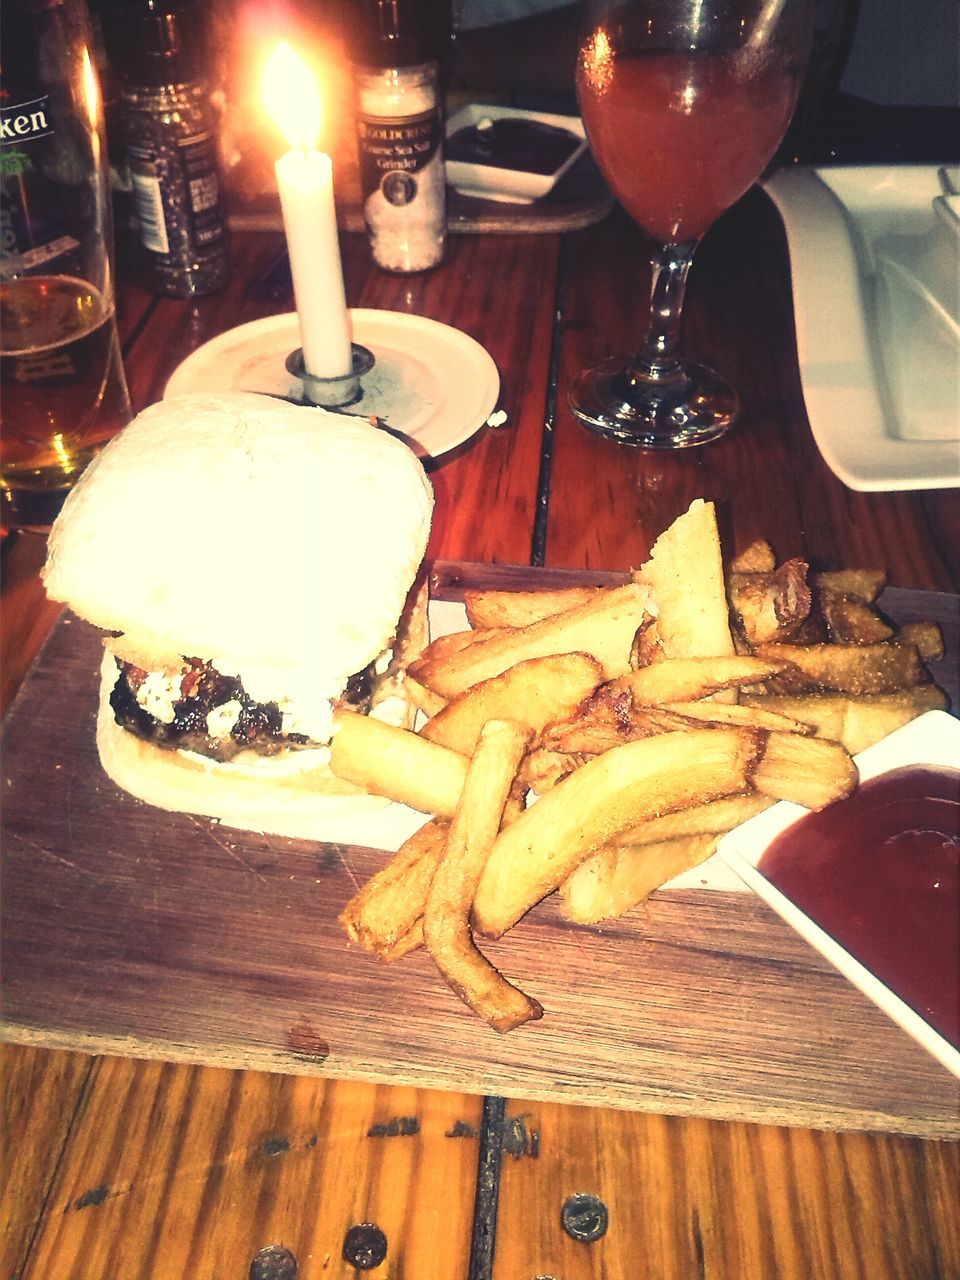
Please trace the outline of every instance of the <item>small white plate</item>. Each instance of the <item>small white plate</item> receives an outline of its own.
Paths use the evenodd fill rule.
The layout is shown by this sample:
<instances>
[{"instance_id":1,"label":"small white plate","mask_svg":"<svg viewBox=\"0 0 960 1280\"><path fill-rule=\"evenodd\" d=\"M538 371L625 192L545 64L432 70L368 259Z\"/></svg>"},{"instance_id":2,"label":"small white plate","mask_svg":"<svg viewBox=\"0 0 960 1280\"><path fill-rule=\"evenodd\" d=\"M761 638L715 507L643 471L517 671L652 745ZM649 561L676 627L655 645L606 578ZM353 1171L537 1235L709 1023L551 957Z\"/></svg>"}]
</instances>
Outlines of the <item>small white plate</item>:
<instances>
[{"instance_id":1,"label":"small white plate","mask_svg":"<svg viewBox=\"0 0 960 1280\"><path fill-rule=\"evenodd\" d=\"M951 1072L960 1078L960 1052L889 988L806 915L762 874L757 865L772 840L808 810L784 801L743 824L720 841L717 853L745 883L820 953ZM931 711L915 719L855 758L863 781L901 766L926 765L956 768L960 757L960 721L943 711Z\"/></svg>"},{"instance_id":2,"label":"small white plate","mask_svg":"<svg viewBox=\"0 0 960 1280\"><path fill-rule=\"evenodd\" d=\"M462 108L449 118L446 125L446 135L448 139L461 129L476 125L488 120L492 122L505 119L527 121L565 130L581 141L562 164L547 174L497 167L492 165L445 159L446 182L464 195L510 203L528 204L548 194L585 150L586 142L584 127L579 117L523 110L502 106L473 103Z\"/></svg>"},{"instance_id":3,"label":"small white plate","mask_svg":"<svg viewBox=\"0 0 960 1280\"><path fill-rule=\"evenodd\" d=\"M348 412L379 416L393 430L403 435L419 455L436 459L467 440L486 423L500 396L500 377L495 363L485 348L462 331L424 317L386 310L350 309L353 340L371 350L377 361L363 380L363 396ZM285 370L286 355L301 345L296 312L276 315L235 327L198 348L177 367L165 387L164 399L187 392L241 390L300 398L300 382Z\"/></svg>"},{"instance_id":4,"label":"small white plate","mask_svg":"<svg viewBox=\"0 0 960 1280\"><path fill-rule=\"evenodd\" d=\"M799 362L805 403L813 435L826 464L850 488L864 492L955 487L960 485L960 231L944 198L945 183L956 184L959 171L925 166L782 169L764 185L783 218L789 246Z\"/></svg>"}]
</instances>

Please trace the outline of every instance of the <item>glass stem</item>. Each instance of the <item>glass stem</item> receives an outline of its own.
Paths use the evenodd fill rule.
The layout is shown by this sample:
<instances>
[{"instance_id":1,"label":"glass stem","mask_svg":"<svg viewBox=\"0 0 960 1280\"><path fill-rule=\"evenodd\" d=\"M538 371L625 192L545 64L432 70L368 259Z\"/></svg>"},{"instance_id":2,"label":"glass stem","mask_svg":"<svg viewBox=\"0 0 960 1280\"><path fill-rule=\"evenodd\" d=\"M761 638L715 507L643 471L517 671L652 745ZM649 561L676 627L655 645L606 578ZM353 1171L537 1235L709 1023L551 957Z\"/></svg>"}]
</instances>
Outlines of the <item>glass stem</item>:
<instances>
[{"instance_id":1,"label":"glass stem","mask_svg":"<svg viewBox=\"0 0 960 1280\"><path fill-rule=\"evenodd\" d=\"M642 380L655 382L666 388L684 388L688 381L682 370L679 359L679 334L687 277L697 243L696 239L684 243L660 245L652 257L651 310L650 324L644 344L636 357L637 368Z\"/></svg>"}]
</instances>

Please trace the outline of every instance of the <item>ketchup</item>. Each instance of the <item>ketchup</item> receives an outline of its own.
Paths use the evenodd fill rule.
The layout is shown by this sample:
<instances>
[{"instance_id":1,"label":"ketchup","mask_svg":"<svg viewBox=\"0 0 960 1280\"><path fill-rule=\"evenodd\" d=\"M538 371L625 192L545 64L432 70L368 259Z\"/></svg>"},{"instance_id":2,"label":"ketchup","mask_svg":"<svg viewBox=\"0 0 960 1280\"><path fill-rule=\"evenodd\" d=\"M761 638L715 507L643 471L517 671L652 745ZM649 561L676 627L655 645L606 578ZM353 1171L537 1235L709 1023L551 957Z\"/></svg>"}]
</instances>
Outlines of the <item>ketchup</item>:
<instances>
[{"instance_id":1,"label":"ketchup","mask_svg":"<svg viewBox=\"0 0 960 1280\"><path fill-rule=\"evenodd\" d=\"M771 843L759 862L759 870L802 910L954 1045L960 1048L960 890L957 883L960 860L960 770L927 766L899 768L861 784L849 798L798 820Z\"/></svg>"}]
</instances>

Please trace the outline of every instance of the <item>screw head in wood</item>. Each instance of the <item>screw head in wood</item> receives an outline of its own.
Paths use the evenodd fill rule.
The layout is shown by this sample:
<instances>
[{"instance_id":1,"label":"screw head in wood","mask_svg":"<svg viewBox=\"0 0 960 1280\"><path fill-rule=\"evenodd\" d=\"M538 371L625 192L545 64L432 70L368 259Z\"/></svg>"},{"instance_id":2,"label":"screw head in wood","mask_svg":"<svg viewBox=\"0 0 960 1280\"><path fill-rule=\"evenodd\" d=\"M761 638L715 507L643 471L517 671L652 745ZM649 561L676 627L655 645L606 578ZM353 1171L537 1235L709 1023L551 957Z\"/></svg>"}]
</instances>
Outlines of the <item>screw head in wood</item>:
<instances>
[{"instance_id":1,"label":"screw head in wood","mask_svg":"<svg viewBox=\"0 0 960 1280\"><path fill-rule=\"evenodd\" d=\"M296 1280L298 1273L298 1262L289 1249L281 1245L273 1244L260 1249L252 1261L249 1272L249 1280Z\"/></svg>"},{"instance_id":2,"label":"screw head in wood","mask_svg":"<svg viewBox=\"0 0 960 1280\"><path fill-rule=\"evenodd\" d=\"M344 1239L342 1254L344 1260L360 1270L371 1270L377 1267L385 1260L387 1253L387 1237L376 1224L364 1223L353 1226L348 1230Z\"/></svg>"},{"instance_id":3,"label":"screw head in wood","mask_svg":"<svg viewBox=\"0 0 960 1280\"><path fill-rule=\"evenodd\" d=\"M604 1202L594 1195L583 1193L579 1193L569 1196L562 1208L561 1219L564 1230L574 1239L583 1242L592 1242L602 1237L606 1232L609 1220L608 1209Z\"/></svg>"}]
</instances>

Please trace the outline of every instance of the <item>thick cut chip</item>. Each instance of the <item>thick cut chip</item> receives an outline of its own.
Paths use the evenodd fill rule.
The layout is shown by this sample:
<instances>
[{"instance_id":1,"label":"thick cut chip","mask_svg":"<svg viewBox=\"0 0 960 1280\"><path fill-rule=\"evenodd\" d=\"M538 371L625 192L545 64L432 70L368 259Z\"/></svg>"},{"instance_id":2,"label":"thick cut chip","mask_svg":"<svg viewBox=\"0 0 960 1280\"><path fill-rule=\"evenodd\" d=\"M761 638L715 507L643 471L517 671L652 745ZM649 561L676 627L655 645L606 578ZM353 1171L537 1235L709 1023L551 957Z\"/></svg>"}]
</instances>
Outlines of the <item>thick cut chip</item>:
<instances>
[{"instance_id":1,"label":"thick cut chip","mask_svg":"<svg viewBox=\"0 0 960 1280\"><path fill-rule=\"evenodd\" d=\"M795 559L786 562L773 572L731 573L728 586L730 604L738 619L744 635L751 644L790 639L806 621L810 612L812 596L807 580L808 565L803 560Z\"/></svg>"},{"instance_id":2,"label":"thick cut chip","mask_svg":"<svg viewBox=\"0 0 960 1280\"><path fill-rule=\"evenodd\" d=\"M838 643L861 645L879 643L889 639L894 635L893 629L877 613L871 604L856 596L836 594L830 591L822 591L820 600L821 609L831 640Z\"/></svg>"},{"instance_id":3,"label":"thick cut chip","mask_svg":"<svg viewBox=\"0 0 960 1280\"><path fill-rule=\"evenodd\" d=\"M717 657L735 654L729 625L728 606L714 504L697 498L685 512L656 540L649 560L638 573L639 580L651 586L658 611L657 626L662 653L665 658L702 656Z\"/></svg>"},{"instance_id":4,"label":"thick cut chip","mask_svg":"<svg viewBox=\"0 0 960 1280\"><path fill-rule=\"evenodd\" d=\"M432 819L411 836L388 862L350 899L339 916L339 921L349 937L367 950L375 951L382 959L395 959L422 942L422 927L418 933L416 927L422 916L430 883L443 855L450 823L445 819Z\"/></svg>"},{"instance_id":5,"label":"thick cut chip","mask_svg":"<svg viewBox=\"0 0 960 1280\"><path fill-rule=\"evenodd\" d=\"M859 771L846 749L838 742L812 737L802 737L794 734L770 733L767 738L762 756L753 773L753 784L758 791L772 799L787 800L810 809L818 810L850 794L857 785Z\"/></svg>"},{"instance_id":6,"label":"thick cut chip","mask_svg":"<svg viewBox=\"0 0 960 1280\"><path fill-rule=\"evenodd\" d=\"M591 602L515 630L475 633L483 638L455 653L436 657L429 648L409 669L414 678L443 697L450 700L479 682L493 677L524 660L558 654L587 653L599 662L607 679L627 672L633 639L645 615L648 590L634 582L623 586L600 591Z\"/></svg>"},{"instance_id":7,"label":"thick cut chip","mask_svg":"<svg viewBox=\"0 0 960 1280\"><path fill-rule=\"evenodd\" d=\"M772 572L776 567L775 555L770 543L764 540L756 540L731 560L729 568L731 573Z\"/></svg>"},{"instance_id":8,"label":"thick cut chip","mask_svg":"<svg viewBox=\"0 0 960 1280\"><path fill-rule=\"evenodd\" d=\"M732 795L701 805L697 805L642 822L619 833L616 840L617 846L629 846L664 842L688 836L718 834L731 830L772 805L774 801L751 790L745 794Z\"/></svg>"},{"instance_id":9,"label":"thick cut chip","mask_svg":"<svg viewBox=\"0 0 960 1280\"><path fill-rule=\"evenodd\" d=\"M792 717L811 727L817 736L840 742L851 755L855 755L928 710L947 708L947 696L936 685L930 684L886 694L851 697L839 694L775 695L743 695L744 704Z\"/></svg>"},{"instance_id":10,"label":"thick cut chip","mask_svg":"<svg viewBox=\"0 0 960 1280\"><path fill-rule=\"evenodd\" d=\"M549 722L569 716L601 681L603 674L598 660L586 654L571 653L530 659L519 663L499 675L475 685L451 701L422 728L422 736L464 754L472 754L484 722L495 719L507 719L524 724L534 733L539 733Z\"/></svg>"},{"instance_id":11,"label":"thick cut chip","mask_svg":"<svg viewBox=\"0 0 960 1280\"><path fill-rule=\"evenodd\" d=\"M759 645L756 651L759 657L788 664L770 684L771 691L781 693L831 691L852 694L879 694L923 684L929 679L915 646L890 643L865 645L819 644L804 646L780 644Z\"/></svg>"},{"instance_id":12,"label":"thick cut chip","mask_svg":"<svg viewBox=\"0 0 960 1280\"><path fill-rule=\"evenodd\" d=\"M572 921L589 924L619 917L637 905L668 881L705 861L716 850L717 835L707 834L679 838L642 846L623 846L604 850L585 859L571 874L560 888L563 915Z\"/></svg>"},{"instance_id":13,"label":"thick cut chip","mask_svg":"<svg viewBox=\"0 0 960 1280\"><path fill-rule=\"evenodd\" d=\"M819 591L828 591L836 594L856 597L868 603L873 603L883 589L887 576L885 571L877 569L845 569L819 572L813 575L814 584Z\"/></svg>"},{"instance_id":14,"label":"thick cut chip","mask_svg":"<svg viewBox=\"0 0 960 1280\"><path fill-rule=\"evenodd\" d=\"M785 660L768 660L752 656L734 656L677 658L656 663L619 678L614 686L619 690L628 691L635 703L655 706L694 701L721 690L736 686L758 684L771 678L786 666Z\"/></svg>"},{"instance_id":15,"label":"thick cut chip","mask_svg":"<svg viewBox=\"0 0 960 1280\"><path fill-rule=\"evenodd\" d=\"M504 807L529 736L525 726L493 719L484 726L467 773L459 806L449 832L443 856L434 875L427 898L423 922L424 942L447 982L460 997L498 1031L505 1032L542 1015L542 1006L509 983L477 950L470 931L469 916L475 890L498 831Z\"/></svg>"},{"instance_id":16,"label":"thick cut chip","mask_svg":"<svg viewBox=\"0 0 960 1280\"><path fill-rule=\"evenodd\" d=\"M468 620L475 629L502 628L519 628L594 600L603 588L591 587L571 587L533 591L487 590L466 590L463 596Z\"/></svg>"},{"instance_id":17,"label":"thick cut chip","mask_svg":"<svg viewBox=\"0 0 960 1280\"><path fill-rule=\"evenodd\" d=\"M330 768L336 776L360 786L372 794L381 795L432 815L452 817L458 803L468 761L466 757L423 738L418 734L354 712L339 710L335 713Z\"/></svg>"},{"instance_id":18,"label":"thick cut chip","mask_svg":"<svg viewBox=\"0 0 960 1280\"><path fill-rule=\"evenodd\" d=\"M764 737L748 730L719 729L665 734L619 746L587 762L546 793L496 839L480 883L474 905L474 920L481 933L496 937L506 931L540 899L557 888L585 856L614 841L620 830L661 814L748 790L749 777Z\"/></svg>"}]
</instances>

